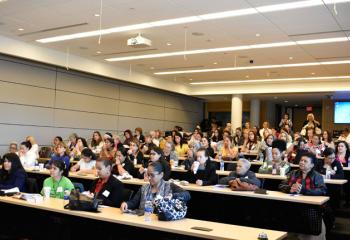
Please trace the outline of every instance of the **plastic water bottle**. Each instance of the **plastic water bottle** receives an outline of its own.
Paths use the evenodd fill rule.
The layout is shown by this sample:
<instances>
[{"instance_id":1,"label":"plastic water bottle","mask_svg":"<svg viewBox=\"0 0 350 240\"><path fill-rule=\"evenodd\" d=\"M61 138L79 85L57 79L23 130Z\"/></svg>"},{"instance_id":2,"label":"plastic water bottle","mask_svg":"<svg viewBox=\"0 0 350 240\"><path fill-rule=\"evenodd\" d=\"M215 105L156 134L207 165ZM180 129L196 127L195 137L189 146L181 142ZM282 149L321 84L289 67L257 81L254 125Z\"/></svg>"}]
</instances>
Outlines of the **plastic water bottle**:
<instances>
[{"instance_id":1,"label":"plastic water bottle","mask_svg":"<svg viewBox=\"0 0 350 240\"><path fill-rule=\"evenodd\" d=\"M151 221L151 215L153 212L153 205L151 200L147 200L145 203L144 211L145 221Z\"/></svg>"},{"instance_id":2,"label":"plastic water bottle","mask_svg":"<svg viewBox=\"0 0 350 240\"><path fill-rule=\"evenodd\" d=\"M328 170L326 172L326 177L324 178L329 179L331 178L331 172L332 171Z\"/></svg>"},{"instance_id":3,"label":"plastic water bottle","mask_svg":"<svg viewBox=\"0 0 350 240\"><path fill-rule=\"evenodd\" d=\"M64 190L64 206L69 203L70 190L66 188Z\"/></svg>"},{"instance_id":4,"label":"plastic water bottle","mask_svg":"<svg viewBox=\"0 0 350 240\"><path fill-rule=\"evenodd\" d=\"M174 167L178 167L179 163L178 159L175 159L174 162Z\"/></svg>"},{"instance_id":5,"label":"plastic water bottle","mask_svg":"<svg viewBox=\"0 0 350 240\"><path fill-rule=\"evenodd\" d=\"M137 158L135 157L133 161L135 167L137 164Z\"/></svg>"},{"instance_id":6,"label":"plastic water bottle","mask_svg":"<svg viewBox=\"0 0 350 240\"><path fill-rule=\"evenodd\" d=\"M259 240L268 240L268 237L266 233L264 232L260 233L259 232L258 239Z\"/></svg>"},{"instance_id":7,"label":"plastic water bottle","mask_svg":"<svg viewBox=\"0 0 350 240\"><path fill-rule=\"evenodd\" d=\"M264 154L261 152L259 155L259 161L262 162L263 162L264 158Z\"/></svg>"}]
</instances>

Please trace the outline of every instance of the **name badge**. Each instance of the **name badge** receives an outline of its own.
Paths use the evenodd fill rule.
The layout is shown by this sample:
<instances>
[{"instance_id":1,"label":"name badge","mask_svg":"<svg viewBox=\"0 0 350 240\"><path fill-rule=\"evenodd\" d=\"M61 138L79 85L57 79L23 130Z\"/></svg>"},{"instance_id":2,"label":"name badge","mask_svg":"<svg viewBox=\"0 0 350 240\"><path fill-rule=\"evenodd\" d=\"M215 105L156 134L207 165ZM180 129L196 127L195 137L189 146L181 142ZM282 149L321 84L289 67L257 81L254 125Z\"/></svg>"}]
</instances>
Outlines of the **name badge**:
<instances>
[{"instance_id":1,"label":"name badge","mask_svg":"<svg viewBox=\"0 0 350 240\"><path fill-rule=\"evenodd\" d=\"M107 190L106 190L101 194L107 198L110 194L111 193Z\"/></svg>"},{"instance_id":2,"label":"name badge","mask_svg":"<svg viewBox=\"0 0 350 240\"><path fill-rule=\"evenodd\" d=\"M57 193L59 193L63 192L63 188L62 187L58 187L57 189Z\"/></svg>"},{"instance_id":3,"label":"name badge","mask_svg":"<svg viewBox=\"0 0 350 240\"><path fill-rule=\"evenodd\" d=\"M272 174L275 175L277 174L277 169L272 169Z\"/></svg>"}]
</instances>

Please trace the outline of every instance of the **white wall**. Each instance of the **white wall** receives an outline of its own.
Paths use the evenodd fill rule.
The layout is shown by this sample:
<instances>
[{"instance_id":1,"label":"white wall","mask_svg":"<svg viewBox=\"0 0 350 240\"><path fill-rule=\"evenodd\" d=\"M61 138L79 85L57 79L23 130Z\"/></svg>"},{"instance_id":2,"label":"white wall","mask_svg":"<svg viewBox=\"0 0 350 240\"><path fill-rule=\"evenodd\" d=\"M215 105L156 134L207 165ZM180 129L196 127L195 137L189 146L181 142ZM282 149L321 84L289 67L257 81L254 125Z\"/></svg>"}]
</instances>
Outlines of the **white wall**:
<instances>
[{"instance_id":1,"label":"white wall","mask_svg":"<svg viewBox=\"0 0 350 240\"><path fill-rule=\"evenodd\" d=\"M86 138L90 138L93 130L107 131L118 133L126 129L133 129L140 126L146 131L154 129L169 130L175 125L180 125L186 130L191 130L203 117L203 105L201 101L195 98L141 86L133 85L117 81L49 66L5 56L0 56L0 154L4 153L7 149L9 142L14 141L21 142L28 135L33 135L38 141L39 145L50 145L54 136L59 135L66 139L70 133L75 132Z\"/></svg>"}]
</instances>

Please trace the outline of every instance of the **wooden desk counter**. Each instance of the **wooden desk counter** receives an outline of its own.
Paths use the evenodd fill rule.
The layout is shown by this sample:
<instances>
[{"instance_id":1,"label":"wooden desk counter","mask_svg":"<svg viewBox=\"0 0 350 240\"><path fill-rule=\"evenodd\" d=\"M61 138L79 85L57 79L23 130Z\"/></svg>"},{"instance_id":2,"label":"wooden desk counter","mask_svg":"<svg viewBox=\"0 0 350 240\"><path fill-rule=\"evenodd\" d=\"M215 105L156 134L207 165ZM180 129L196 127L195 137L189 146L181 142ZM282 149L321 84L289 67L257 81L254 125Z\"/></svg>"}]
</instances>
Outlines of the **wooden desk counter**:
<instances>
[{"instance_id":1,"label":"wooden desk counter","mask_svg":"<svg viewBox=\"0 0 350 240\"><path fill-rule=\"evenodd\" d=\"M330 197L324 196L301 196L303 195L296 196L292 196L288 194L276 191L267 191L267 194L257 194L253 192L247 191L233 191L228 188L219 187L215 186L199 186L195 184L190 184L186 186L178 185L182 188L189 191L204 192L218 194L230 195L247 197L251 197L265 199L284 201L300 203L316 205L321 205L328 201ZM132 179L128 180L123 180L121 181L126 184L139 185L143 185L148 183L142 179Z\"/></svg>"},{"instance_id":2,"label":"wooden desk counter","mask_svg":"<svg viewBox=\"0 0 350 240\"><path fill-rule=\"evenodd\" d=\"M152 221L148 222L144 222L144 217L140 217L135 215L126 214L122 214L118 208L105 207L100 209L101 213L93 213L89 212L65 210L63 207L64 203L63 200L54 198L46 199L41 203L30 203L26 201L12 198L13 197L0 197L0 202L32 208L59 213L64 214L107 222L160 231L179 234L189 236L199 237L207 239L235 240L239 239L246 240L256 240L260 232L265 232L269 239L279 240L285 238L288 234L285 232L277 231L248 227L211 222L192 219L186 219L175 221L165 222L167 221L158 221L156 215L152 215ZM203 227L212 229L212 231L208 232L192 229L190 228L195 227Z\"/></svg>"},{"instance_id":3,"label":"wooden desk counter","mask_svg":"<svg viewBox=\"0 0 350 240\"><path fill-rule=\"evenodd\" d=\"M288 178L285 176L276 175L268 174L264 174L256 173L256 177L260 179L264 179L281 180L285 180ZM328 184L342 185L348 182L347 181L346 179L324 179L324 181L327 185ZM216 173L220 176L228 176L230 172L231 171L216 171Z\"/></svg>"}]
</instances>

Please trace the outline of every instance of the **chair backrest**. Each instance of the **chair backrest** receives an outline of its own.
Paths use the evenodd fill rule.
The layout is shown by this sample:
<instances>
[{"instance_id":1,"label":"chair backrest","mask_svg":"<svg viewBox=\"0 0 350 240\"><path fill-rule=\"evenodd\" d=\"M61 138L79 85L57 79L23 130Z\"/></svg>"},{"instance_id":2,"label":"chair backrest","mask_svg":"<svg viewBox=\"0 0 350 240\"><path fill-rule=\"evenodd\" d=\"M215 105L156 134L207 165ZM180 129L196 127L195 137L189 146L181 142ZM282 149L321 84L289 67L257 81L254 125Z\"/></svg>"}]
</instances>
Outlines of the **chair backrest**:
<instances>
[{"instance_id":1,"label":"chair backrest","mask_svg":"<svg viewBox=\"0 0 350 240\"><path fill-rule=\"evenodd\" d=\"M37 180L34 178L27 178L26 181L26 192L29 193L39 193L39 189L38 187Z\"/></svg>"},{"instance_id":2,"label":"chair backrest","mask_svg":"<svg viewBox=\"0 0 350 240\"><path fill-rule=\"evenodd\" d=\"M79 190L80 193L84 192L84 187L82 183L77 182L73 182L74 188Z\"/></svg>"},{"instance_id":3,"label":"chair backrest","mask_svg":"<svg viewBox=\"0 0 350 240\"><path fill-rule=\"evenodd\" d=\"M39 152L39 157L42 158L49 158L51 155L52 154L51 147L44 147L46 146L42 147L41 148Z\"/></svg>"},{"instance_id":4,"label":"chair backrest","mask_svg":"<svg viewBox=\"0 0 350 240\"><path fill-rule=\"evenodd\" d=\"M123 197L123 201L127 201L131 200L132 197L134 192L132 192L134 191L126 188L124 188Z\"/></svg>"}]
</instances>

